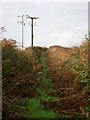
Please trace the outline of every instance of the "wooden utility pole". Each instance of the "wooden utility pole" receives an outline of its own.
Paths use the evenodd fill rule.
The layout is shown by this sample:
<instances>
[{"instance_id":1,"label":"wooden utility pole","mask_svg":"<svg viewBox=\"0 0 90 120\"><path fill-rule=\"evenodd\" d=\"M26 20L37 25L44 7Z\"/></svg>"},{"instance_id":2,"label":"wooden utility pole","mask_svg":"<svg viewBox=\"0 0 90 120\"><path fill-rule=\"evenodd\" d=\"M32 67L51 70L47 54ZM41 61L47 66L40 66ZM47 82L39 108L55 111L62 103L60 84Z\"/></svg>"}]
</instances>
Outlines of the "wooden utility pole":
<instances>
[{"instance_id":1,"label":"wooden utility pole","mask_svg":"<svg viewBox=\"0 0 90 120\"><path fill-rule=\"evenodd\" d=\"M27 16L29 17L26 17L31 19L31 46L33 50L33 37L34 39L33 28L34 24L33 20L35 19L39 19L39 17L33 17Z\"/></svg>"},{"instance_id":2,"label":"wooden utility pole","mask_svg":"<svg viewBox=\"0 0 90 120\"><path fill-rule=\"evenodd\" d=\"M24 15L20 16L16 16L22 19L21 20L17 22L20 23L21 23L21 27L22 31L21 35L22 37L22 51L23 49L24 36L24 25L25 25L24 21L24 17L27 17Z\"/></svg>"}]
</instances>

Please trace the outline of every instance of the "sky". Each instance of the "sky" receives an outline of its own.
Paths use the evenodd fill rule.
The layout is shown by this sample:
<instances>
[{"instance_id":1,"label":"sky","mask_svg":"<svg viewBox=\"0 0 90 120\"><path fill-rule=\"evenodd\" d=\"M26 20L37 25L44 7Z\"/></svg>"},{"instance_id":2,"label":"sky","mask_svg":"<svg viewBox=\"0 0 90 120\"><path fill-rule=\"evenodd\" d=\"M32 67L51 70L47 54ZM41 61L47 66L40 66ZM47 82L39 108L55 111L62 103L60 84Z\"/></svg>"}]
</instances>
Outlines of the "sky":
<instances>
[{"instance_id":1,"label":"sky","mask_svg":"<svg viewBox=\"0 0 90 120\"><path fill-rule=\"evenodd\" d=\"M57 45L65 47L69 47L76 46L80 45L83 41L85 37L85 33L86 35L88 32L88 2L58 2L60 1L54 2L46 2L48 1L41 2L40 0L28 2L7 2L7 0L4 0L4 2L2 2L0 9L0 27L5 26L6 32L2 33L3 37L10 38L15 40L19 43L21 44L21 24L16 22L21 20L16 16L21 15L26 15L38 17L40 18L34 21L36 25L34 27L34 45L37 46L41 46L48 47L53 45ZM31 26L29 26L30 19L28 19L24 18L25 22L24 31L24 46L27 47L31 45ZM0 35L1 37L1 33Z\"/></svg>"}]
</instances>

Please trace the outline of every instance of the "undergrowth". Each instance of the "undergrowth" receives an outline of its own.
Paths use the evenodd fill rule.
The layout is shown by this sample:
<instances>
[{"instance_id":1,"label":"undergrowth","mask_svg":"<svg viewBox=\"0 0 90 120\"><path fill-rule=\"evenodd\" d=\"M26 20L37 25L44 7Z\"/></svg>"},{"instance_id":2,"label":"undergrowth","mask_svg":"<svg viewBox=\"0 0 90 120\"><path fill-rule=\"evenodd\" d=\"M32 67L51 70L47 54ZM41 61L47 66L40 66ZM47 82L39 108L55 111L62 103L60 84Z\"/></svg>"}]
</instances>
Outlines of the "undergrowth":
<instances>
[{"instance_id":1,"label":"undergrowth","mask_svg":"<svg viewBox=\"0 0 90 120\"><path fill-rule=\"evenodd\" d=\"M13 46L10 41L4 41L4 45L2 47L2 71L3 95L2 94L3 100L2 99L3 107L3 117L6 118L10 118L8 117L15 118L59 118L57 117L64 118L71 118L73 113L68 112L68 114L66 114L67 112L65 108L66 105L71 103L76 104L79 106L74 106L72 110L76 110L75 113L76 116L74 116L77 120L85 118L83 116L87 117L85 116L87 115L83 115L82 110L81 112L77 112L80 107L81 103L79 105L78 101L80 96L80 92L84 91L83 92L83 93L88 94L84 101L86 103L81 106L83 109L85 113L89 113L90 114L90 77L88 73L88 54L87 41L80 46L75 54L73 55L65 61L64 61L60 64L58 64L58 66L55 70L53 74L52 72L54 67L53 65L50 69L47 65L47 60L45 54L46 49L42 48L38 49L39 52L37 54L37 50L35 47L33 52L33 56L28 56L25 52L25 51L18 50L15 46L16 45ZM48 73L49 69L51 72L51 77L49 77ZM74 95L76 95L77 93L77 98L73 99ZM62 106L59 102L59 100L62 100ZM72 103L75 99L77 103ZM41 67L38 69L37 65ZM90 118L90 115L89 116L86 118ZM64 100L66 99L67 101ZM60 107L57 106L59 105Z\"/></svg>"}]
</instances>

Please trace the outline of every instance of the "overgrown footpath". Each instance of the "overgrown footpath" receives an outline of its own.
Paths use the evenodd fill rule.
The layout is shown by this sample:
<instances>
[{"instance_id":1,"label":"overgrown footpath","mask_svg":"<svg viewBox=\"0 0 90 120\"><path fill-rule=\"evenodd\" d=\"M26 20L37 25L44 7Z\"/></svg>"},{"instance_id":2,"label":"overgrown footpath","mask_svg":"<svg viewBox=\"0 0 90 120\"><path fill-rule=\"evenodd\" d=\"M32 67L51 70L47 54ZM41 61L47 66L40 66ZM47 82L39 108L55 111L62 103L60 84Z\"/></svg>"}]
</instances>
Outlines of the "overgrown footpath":
<instances>
[{"instance_id":1,"label":"overgrown footpath","mask_svg":"<svg viewBox=\"0 0 90 120\"><path fill-rule=\"evenodd\" d=\"M33 51L33 55L31 56L27 56L24 51L21 51L16 48L8 41L4 41L4 47L3 45L2 50L3 68L2 66L3 72L3 95L3 119L8 118L8 119L13 118L57 118L58 116L59 115L49 108L43 105L43 101L54 100L57 98L48 94L53 91L53 85L51 81L47 77L47 71L46 60L44 54L44 49L41 50L40 53L35 52L35 48Z\"/></svg>"},{"instance_id":2,"label":"overgrown footpath","mask_svg":"<svg viewBox=\"0 0 90 120\"><path fill-rule=\"evenodd\" d=\"M17 48L16 44L11 42L7 40L3 40L2 47L2 75L3 91L2 95L3 111L3 120L7 118L8 119L17 119L19 118L24 119L39 118L45 119L45 118L68 119L84 120L90 118L90 77L88 74L88 62L87 60L88 56L87 41L82 45L78 48L77 53L73 55L68 59L62 62L49 67L48 62L48 60L50 64L50 62L47 55L46 54L47 48L35 47L34 46L33 53L31 48L22 51Z\"/></svg>"},{"instance_id":3,"label":"overgrown footpath","mask_svg":"<svg viewBox=\"0 0 90 120\"><path fill-rule=\"evenodd\" d=\"M43 105L43 101L55 100L56 98L55 96L51 96L48 94L54 90L53 87L51 80L47 78L47 71L46 60L44 55L44 51L42 49L39 60L40 63L38 64L41 64L41 68L38 72L37 85L36 83L35 90L36 90L38 94L37 97L29 99L28 98L27 105L28 109L27 110L27 114L29 118L57 118L58 116L58 114L54 112L49 108ZM32 109L31 107L32 105Z\"/></svg>"}]
</instances>

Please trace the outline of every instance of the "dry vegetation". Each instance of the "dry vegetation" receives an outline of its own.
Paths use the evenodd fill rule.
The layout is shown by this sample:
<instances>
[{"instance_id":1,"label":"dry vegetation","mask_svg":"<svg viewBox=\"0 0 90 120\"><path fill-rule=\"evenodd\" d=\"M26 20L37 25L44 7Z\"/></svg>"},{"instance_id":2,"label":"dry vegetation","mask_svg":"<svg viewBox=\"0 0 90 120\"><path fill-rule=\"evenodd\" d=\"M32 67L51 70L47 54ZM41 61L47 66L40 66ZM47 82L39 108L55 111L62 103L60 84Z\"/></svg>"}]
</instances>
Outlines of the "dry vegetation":
<instances>
[{"instance_id":1,"label":"dry vegetation","mask_svg":"<svg viewBox=\"0 0 90 120\"><path fill-rule=\"evenodd\" d=\"M88 56L89 50L88 41L86 41L79 47L70 48L66 48L58 46L53 46L47 49L47 48L38 47L34 47L33 52L32 52L31 48L28 48L22 51L17 48L15 41L13 42L7 40L3 40L2 45L2 79L3 91L2 95L3 111L3 120L7 118L9 119L18 118L24 118L22 119L31 118L46 118L69 119L85 120L90 118L89 114L90 112L90 77L88 73L88 63L89 61Z\"/></svg>"}]
</instances>

